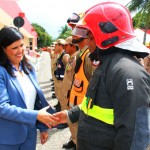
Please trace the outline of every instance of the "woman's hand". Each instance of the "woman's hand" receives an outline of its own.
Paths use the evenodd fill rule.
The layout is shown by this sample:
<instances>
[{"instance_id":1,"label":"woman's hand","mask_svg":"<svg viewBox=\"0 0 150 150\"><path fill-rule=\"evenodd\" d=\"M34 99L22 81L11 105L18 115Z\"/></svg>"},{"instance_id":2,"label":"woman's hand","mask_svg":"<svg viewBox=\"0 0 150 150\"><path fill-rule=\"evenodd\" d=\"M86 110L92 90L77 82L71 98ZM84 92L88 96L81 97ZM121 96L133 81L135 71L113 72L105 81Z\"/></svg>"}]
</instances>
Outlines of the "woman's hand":
<instances>
[{"instance_id":1,"label":"woman's hand","mask_svg":"<svg viewBox=\"0 0 150 150\"><path fill-rule=\"evenodd\" d=\"M49 107L50 106L46 107L38 111L38 113L37 120L38 120L46 125L50 128L52 128L52 127L57 125L59 121L59 118L54 116L46 111Z\"/></svg>"},{"instance_id":2,"label":"woman's hand","mask_svg":"<svg viewBox=\"0 0 150 150\"><path fill-rule=\"evenodd\" d=\"M44 132L40 132L40 134L41 144L45 144L47 142L48 136L48 132L46 131Z\"/></svg>"}]
</instances>

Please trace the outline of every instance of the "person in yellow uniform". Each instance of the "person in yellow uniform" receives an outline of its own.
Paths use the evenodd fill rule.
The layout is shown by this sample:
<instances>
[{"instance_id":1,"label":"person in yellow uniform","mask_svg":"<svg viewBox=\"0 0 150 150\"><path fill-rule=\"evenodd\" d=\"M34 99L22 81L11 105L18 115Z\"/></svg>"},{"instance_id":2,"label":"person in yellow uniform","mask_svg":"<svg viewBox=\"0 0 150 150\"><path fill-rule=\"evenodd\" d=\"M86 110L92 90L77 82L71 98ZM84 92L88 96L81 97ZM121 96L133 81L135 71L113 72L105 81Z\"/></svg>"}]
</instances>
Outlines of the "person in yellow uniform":
<instances>
[{"instance_id":1,"label":"person in yellow uniform","mask_svg":"<svg viewBox=\"0 0 150 150\"><path fill-rule=\"evenodd\" d=\"M76 55L79 53L77 52L70 57L74 57L72 58L71 59L72 63L67 65L69 66L66 69L66 80L67 78L67 77L70 73L70 77L69 80L71 81L70 90L68 85L68 87L67 91L68 89L67 95L64 96L68 99L66 100L67 102L67 107L66 105L67 109L71 108L69 106L69 100L71 88L73 80L73 79L75 72L74 70L76 65ZM68 142L64 144L63 143L63 148L69 149L71 148L76 149L76 126L78 125L67 124L69 125L70 133L71 131L71 136L69 142ZM72 13L70 17L67 19L67 23L70 28L71 26L71 29L75 29L73 28L77 25L76 24L80 19L80 15L76 13ZM70 42L72 45L72 35L71 38L71 42ZM69 48L68 46L67 50Z\"/></svg>"},{"instance_id":2,"label":"person in yellow uniform","mask_svg":"<svg viewBox=\"0 0 150 150\"><path fill-rule=\"evenodd\" d=\"M99 60L98 62L94 57L94 59L90 59L94 56L89 53L88 45L87 47L86 42L88 41L84 38L72 35L72 43L78 45L79 49L79 50L76 56L76 60L75 73L73 78L72 83L71 89L69 95L69 99L68 104L69 108L71 108L76 105L81 103L87 88L88 84L89 81L94 71L99 64ZM70 148L75 147L75 145L77 142L77 131L78 123L74 124L69 124L69 126L71 133L71 138L69 142L63 145L63 148ZM83 13L78 14L74 13L72 13L71 17L68 18L67 22L69 26L73 29L75 29L74 28L81 17L82 17Z\"/></svg>"},{"instance_id":3,"label":"person in yellow uniform","mask_svg":"<svg viewBox=\"0 0 150 150\"><path fill-rule=\"evenodd\" d=\"M82 100L85 94L88 84L89 81L92 75L92 65L89 56L89 50L86 44L87 40L87 39L82 38L73 35L72 38L72 43L78 45L79 49L78 53L76 57L76 61L75 72L73 79L71 88L69 97L68 106L71 108L76 105L77 105L82 102ZM76 144L77 142L77 135L78 123L77 123L72 126L71 124L70 126L72 137L76 137L75 138L68 142L68 144L63 146L65 149L70 144L69 142L71 142L73 140L73 143Z\"/></svg>"}]
</instances>

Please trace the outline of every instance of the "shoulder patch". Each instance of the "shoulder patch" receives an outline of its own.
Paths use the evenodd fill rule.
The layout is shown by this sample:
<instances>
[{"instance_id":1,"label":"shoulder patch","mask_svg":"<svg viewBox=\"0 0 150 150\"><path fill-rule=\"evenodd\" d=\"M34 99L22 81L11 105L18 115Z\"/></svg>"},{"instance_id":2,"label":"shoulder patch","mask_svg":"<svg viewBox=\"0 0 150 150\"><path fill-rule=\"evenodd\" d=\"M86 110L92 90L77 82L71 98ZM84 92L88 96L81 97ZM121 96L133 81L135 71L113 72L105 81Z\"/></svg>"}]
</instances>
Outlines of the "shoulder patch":
<instances>
[{"instance_id":1,"label":"shoulder patch","mask_svg":"<svg viewBox=\"0 0 150 150\"><path fill-rule=\"evenodd\" d=\"M133 79L126 79L127 90L134 90Z\"/></svg>"}]
</instances>

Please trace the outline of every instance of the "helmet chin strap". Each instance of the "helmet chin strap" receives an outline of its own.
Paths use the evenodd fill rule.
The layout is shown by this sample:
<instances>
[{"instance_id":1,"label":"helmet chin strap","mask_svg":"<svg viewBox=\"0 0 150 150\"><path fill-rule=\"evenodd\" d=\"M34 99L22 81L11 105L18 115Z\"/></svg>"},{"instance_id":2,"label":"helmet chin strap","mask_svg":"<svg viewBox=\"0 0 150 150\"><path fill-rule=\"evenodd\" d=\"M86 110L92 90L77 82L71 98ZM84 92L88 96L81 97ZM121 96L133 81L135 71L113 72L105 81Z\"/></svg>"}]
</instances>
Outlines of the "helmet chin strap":
<instances>
[{"instance_id":1,"label":"helmet chin strap","mask_svg":"<svg viewBox=\"0 0 150 150\"><path fill-rule=\"evenodd\" d=\"M98 61L100 60L99 57L98 53L99 49L97 46L94 51L91 53L90 53L89 57L91 61L95 61L93 60Z\"/></svg>"},{"instance_id":2,"label":"helmet chin strap","mask_svg":"<svg viewBox=\"0 0 150 150\"><path fill-rule=\"evenodd\" d=\"M76 39L72 39L72 43L75 44L79 43L85 39L81 37L82 38Z\"/></svg>"},{"instance_id":3,"label":"helmet chin strap","mask_svg":"<svg viewBox=\"0 0 150 150\"><path fill-rule=\"evenodd\" d=\"M94 53L96 53L97 56L100 61L101 56L107 55L113 53L117 51L121 51L119 50L121 49L113 46L109 48L104 50L99 48L100 47L95 46L97 47L95 48Z\"/></svg>"}]
</instances>

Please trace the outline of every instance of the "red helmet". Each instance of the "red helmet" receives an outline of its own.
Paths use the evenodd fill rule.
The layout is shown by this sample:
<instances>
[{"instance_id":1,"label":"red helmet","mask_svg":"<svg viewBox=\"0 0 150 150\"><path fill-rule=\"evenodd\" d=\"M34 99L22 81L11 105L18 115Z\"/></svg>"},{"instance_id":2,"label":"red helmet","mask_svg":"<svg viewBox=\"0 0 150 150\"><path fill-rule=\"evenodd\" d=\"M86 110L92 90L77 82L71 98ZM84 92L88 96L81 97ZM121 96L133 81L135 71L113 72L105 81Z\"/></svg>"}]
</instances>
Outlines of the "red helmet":
<instances>
[{"instance_id":1,"label":"red helmet","mask_svg":"<svg viewBox=\"0 0 150 150\"><path fill-rule=\"evenodd\" d=\"M122 42L132 38L135 37L134 31L133 29L131 16L129 12L123 5L113 2L103 2L94 6L87 10L80 20L77 24L75 29L73 30L77 30L83 28L91 31L95 39L96 43L97 46L101 49L106 49ZM81 31L79 31L80 34L83 32ZM72 32L74 32L73 34L75 35L75 31ZM85 34L85 30L83 33ZM78 36L82 36L82 35L78 35Z\"/></svg>"}]
</instances>

